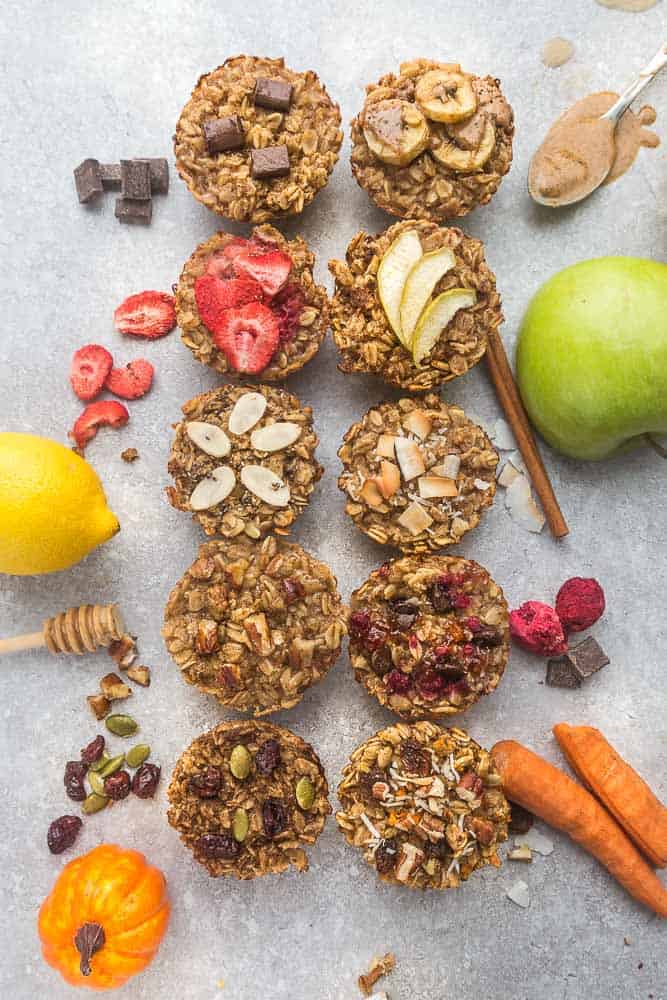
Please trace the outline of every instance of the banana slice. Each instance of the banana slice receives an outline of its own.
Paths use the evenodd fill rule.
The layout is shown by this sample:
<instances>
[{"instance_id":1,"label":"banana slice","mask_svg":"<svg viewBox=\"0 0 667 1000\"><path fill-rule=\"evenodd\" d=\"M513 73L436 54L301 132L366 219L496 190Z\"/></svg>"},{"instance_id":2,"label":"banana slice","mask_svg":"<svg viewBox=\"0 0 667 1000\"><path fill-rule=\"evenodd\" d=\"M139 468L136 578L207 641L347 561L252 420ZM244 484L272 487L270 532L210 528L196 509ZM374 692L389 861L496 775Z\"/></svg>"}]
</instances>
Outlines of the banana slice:
<instances>
[{"instance_id":1,"label":"banana slice","mask_svg":"<svg viewBox=\"0 0 667 1000\"><path fill-rule=\"evenodd\" d=\"M396 166L405 166L428 147L429 139L429 127L419 108L412 103L398 99L386 99L370 104L365 110L362 123L364 135L372 153L385 163Z\"/></svg>"},{"instance_id":2,"label":"banana slice","mask_svg":"<svg viewBox=\"0 0 667 1000\"><path fill-rule=\"evenodd\" d=\"M465 149L456 144L453 139L444 134L441 143L430 149L431 155L441 164L456 172L465 173L475 172L482 169L493 153L495 146L495 130L491 121L487 118L484 127L481 140L479 146L474 149Z\"/></svg>"},{"instance_id":3,"label":"banana slice","mask_svg":"<svg viewBox=\"0 0 667 1000\"><path fill-rule=\"evenodd\" d=\"M457 122L472 116L477 108L477 96L472 84L472 78L465 73L440 69L426 72L418 82L415 89L415 100L427 118L441 122Z\"/></svg>"},{"instance_id":4,"label":"banana slice","mask_svg":"<svg viewBox=\"0 0 667 1000\"><path fill-rule=\"evenodd\" d=\"M455 258L452 251L445 247L426 254L413 266L407 277L404 287L400 305L400 322L404 344L409 347L418 320L432 293L435 286L442 276L455 266Z\"/></svg>"},{"instance_id":5,"label":"banana slice","mask_svg":"<svg viewBox=\"0 0 667 1000\"><path fill-rule=\"evenodd\" d=\"M430 352L455 314L462 308L469 308L476 303L477 298L475 290L456 288L445 292L435 298L423 312L414 331L412 350L415 363L419 364Z\"/></svg>"},{"instance_id":6,"label":"banana slice","mask_svg":"<svg viewBox=\"0 0 667 1000\"><path fill-rule=\"evenodd\" d=\"M400 309L403 292L407 277L413 267L423 254L420 240L416 230L406 230L394 241L382 258L378 268L377 277L378 294L389 324L401 343L410 351L410 340L405 340L401 327Z\"/></svg>"}]
</instances>

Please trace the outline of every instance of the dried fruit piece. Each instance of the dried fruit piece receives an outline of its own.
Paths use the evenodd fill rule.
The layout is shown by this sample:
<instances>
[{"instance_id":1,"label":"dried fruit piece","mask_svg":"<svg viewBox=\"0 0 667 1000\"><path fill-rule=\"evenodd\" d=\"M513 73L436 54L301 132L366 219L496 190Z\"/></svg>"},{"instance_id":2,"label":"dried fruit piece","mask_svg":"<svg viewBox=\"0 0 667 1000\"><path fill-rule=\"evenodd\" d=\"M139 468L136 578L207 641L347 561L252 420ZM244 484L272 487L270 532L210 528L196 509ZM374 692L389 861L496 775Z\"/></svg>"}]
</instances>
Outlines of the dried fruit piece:
<instances>
[{"instance_id":1,"label":"dried fruit piece","mask_svg":"<svg viewBox=\"0 0 667 1000\"><path fill-rule=\"evenodd\" d=\"M415 89L415 99L426 117L437 122L454 123L470 118L477 109L477 95L470 76L460 71L460 67L453 67L449 69L437 69L426 72L418 80Z\"/></svg>"},{"instance_id":2,"label":"dried fruit piece","mask_svg":"<svg viewBox=\"0 0 667 1000\"><path fill-rule=\"evenodd\" d=\"M426 358L445 331L447 326L459 310L473 307L477 300L477 294L474 289L454 288L442 293L430 302L421 315L414 331L412 343L412 350L414 361L418 365Z\"/></svg>"},{"instance_id":3,"label":"dried fruit piece","mask_svg":"<svg viewBox=\"0 0 667 1000\"><path fill-rule=\"evenodd\" d=\"M401 324L400 309L404 286L408 275L423 253L418 233L414 230L407 230L402 233L391 245L380 261L377 273L377 290L380 301L390 325L400 342L408 349L411 342L404 340Z\"/></svg>"},{"instance_id":4,"label":"dried fruit piece","mask_svg":"<svg viewBox=\"0 0 667 1000\"><path fill-rule=\"evenodd\" d=\"M69 433L69 437L74 440L78 448L84 449L87 443L95 437L100 426L110 426L115 429L125 426L129 419L129 413L125 406L116 401L105 400L93 403L86 407L75 423L72 429Z\"/></svg>"},{"instance_id":5,"label":"dried fruit piece","mask_svg":"<svg viewBox=\"0 0 667 1000\"><path fill-rule=\"evenodd\" d=\"M133 776L131 788L134 794L143 799L152 798L155 794L160 778L161 770L160 766L147 762L140 766Z\"/></svg>"},{"instance_id":6,"label":"dried fruit piece","mask_svg":"<svg viewBox=\"0 0 667 1000\"><path fill-rule=\"evenodd\" d=\"M421 111L413 103L396 98L389 98L369 104L363 111L363 133L369 148L382 162L395 166L406 166L428 147L429 139L429 128Z\"/></svg>"},{"instance_id":7,"label":"dried fruit piece","mask_svg":"<svg viewBox=\"0 0 667 1000\"><path fill-rule=\"evenodd\" d=\"M102 756L105 746L105 738L102 734L98 735L88 744L81 751L81 760L84 764L89 765L98 761Z\"/></svg>"},{"instance_id":8,"label":"dried fruit piece","mask_svg":"<svg viewBox=\"0 0 667 1000\"><path fill-rule=\"evenodd\" d=\"M138 665L136 666L132 666L127 669L127 675L129 679L143 687L147 687L150 686L151 677L150 668L144 665Z\"/></svg>"},{"instance_id":9,"label":"dried fruit piece","mask_svg":"<svg viewBox=\"0 0 667 1000\"><path fill-rule=\"evenodd\" d=\"M267 406L267 399L259 392L248 392L238 398L229 416L228 427L229 431L237 436L245 433L257 424L264 414Z\"/></svg>"},{"instance_id":10,"label":"dried fruit piece","mask_svg":"<svg viewBox=\"0 0 667 1000\"><path fill-rule=\"evenodd\" d=\"M176 318L174 297L166 293L155 291L146 291L129 296L114 312L114 325L121 333L153 339L160 338L176 326Z\"/></svg>"},{"instance_id":11,"label":"dried fruit piece","mask_svg":"<svg viewBox=\"0 0 667 1000\"><path fill-rule=\"evenodd\" d=\"M273 797L266 799L262 805L262 818L264 830L267 837L274 838L284 831L287 826L287 811L282 800Z\"/></svg>"},{"instance_id":12,"label":"dried fruit piece","mask_svg":"<svg viewBox=\"0 0 667 1000\"><path fill-rule=\"evenodd\" d=\"M387 839L381 841L375 853L375 862L377 870L379 874L386 874L393 873L395 869L398 856L398 846L393 838Z\"/></svg>"},{"instance_id":13,"label":"dried fruit piece","mask_svg":"<svg viewBox=\"0 0 667 1000\"><path fill-rule=\"evenodd\" d=\"M185 424L185 431L192 442L202 451L212 457L219 458L227 457L231 449L231 443L223 429L214 424L202 421L190 421Z\"/></svg>"},{"instance_id":14,"label":"dried fruit piece","mask_svg":"<svg viewBox=\"0 0 667 1000\"><path fill-rule=\"evenodd\" d=\"M100 682L101 692L108 701L123 700L131 696L132 692L130 688L126 685L118 675L114 673L109 673L102 678Z\"/></svg>"},{"instance_id":15,"label":"dried fruit piece","mask_svg":"<svg viewBox=\"0 0 667 1000\"><path fill-rule=\"evenodd\" d=\"M122 714L109 715L105 720L105 724L109 731L115 735L122 737L126 737L134 734L139 728L137 723L133 718L128 715Z\"/></svg>"},{"instance_id":16,"label":"dried fruit piece","mask_svg":"<svg viewBox=\"0 0 667 1000\"><path fill-rule=\"evenodd\" d=\"M202 854L203 857L216 860L230 860L234 859L239 855L241 848L239 843L231 835L222 833L224 834L205 834L197 839L194 846L196 851Z\"/></svg>"},{"instance_id":17,"label":"dried fruit piece","mask_svg":"<svg viewBox=\"0 0 667 1000\"><path fill-rule=\"evenodd\" d=\"M259 465L246 465L241 469L240 476L241 481L246 488L261 500L273 507L286 507L290 499L290 486L282 480L269 468Z\"/></svg>"},{"instance_id":18,"label":"dried fruit piece","mask_svg":"<svg viewBox=\"0 0 667 1000\"><path fill-rule=\"evenodd\" d=\"M517 642L529 651L537 655L546 656L554 656L563 653L567 650L567 644L561 623L554 609L547 605L537 601L527 601L517 609L511 611L509 621L511 635Z\"/></svg>"},{"instance_id":19,"label":"dried fruit piece","mask_svg":"<svg viewBox=\"0 0 667 1000\"><path fill-rule=\"evenodd\" d=\"M107 390L122 398L131 400L140 398L147 393L151 386L154 374L154 369L152 364L144 359L135 359L122 368L110 370L104 386Z\"/></svg>"},{"instance_id":20,"label":"dried fruit piece","mask_svg":"<svg viewBox=\"0 0 667 1000\"><path fill-rule=\"evenodd\" d=\"M395 441L395 448L397 460L404 480L407 482L425 473L426 470L422 452L418 445L412 439L401 437L397 437Z\"/></svg>"},{"instance_id":21,"label":"dried fruit piece","mask_svg":"<svg viewBox=\"0 0 667 1000\"><path fill-rule=\"evenodd\" d=\"M227 498L234 488L236 483L236 478L232 469L228 466L220 466L211 471L210 475L199 482L190 496L190 506L193 511L208 510L216 506Z\"/></svg>"},{"instance_id":22,"label":"dried fruit piece","mask_svg":"<svg viewBox=\"0 0 667 1000\"><path fill-rule=\"evenodd\" d=\"M83 801L86 797L85 787L84 783L87 771L87 765L80 761L68 761L65 768L64 777L64 784L67 796L74 801Z\"/></svg>"},{"instance_id":23,"label":"dried fruit piece","mask_svg":"<svg viewBox=\"0 0 667 1000\"><path fill-rule=\"evenodd\" d=\"M240 308L225 310L215 330L211 330L215 344L225 355L231 367L236 371L241 373L258 374L266 368L278 347L280 330L277 317L268 307L260 303L253 302Z\"/></svg>"},{"instance_id":24,"label":"dried fruit piece","mask_svg":"<svg viewBox=\"0 0 667 1000\"><path fill-rule=\"evenodd\" d=\"M80 817L71 815L63 815L50 824L47 834L47 844L49 849L52 854L59 854L74 844L83 825Z\"/></svg>"},{"instance_id":25,"label":"dried fruit piece","mask_svg":"<svg viewBox=\"0 0 667 1000\"><path fill-rule=\"evenodd\" d=\"M266 295L271 299L285 285L292 268L291 258L285 253L277 248L269 249L254 246L250 244L234 256L233 267L235 273L252 279L259 284Z\"/></svg>"},{"instance_id":26,"label":"dried fruit piece","mask_svg":"<svg viewBox=\"0 0 667 1000\"><path fill-rule=\"evenodd\" d=\"M605 609L605 599L603 590L595 579L574 577L566 581L559 590L556 598L555 609L566 632L575 632L582 631L590 627L601 617Z\"/></svg>"},{"instance_id":27,"label":"dried fruit piece","mask_svg":"<svg viewBox=\"0 0 667 1000\"><path fill-rule=\"evenodd\" d=\"M115 801L124 799L129 795L131 787L131 781L129 773L123 770L118 771L104 780L104 795Z\"/></svg>"},{"instance_id":28,"label":"dried fruit piece","mask_svg":"<svg viewBox=\"0 0 667 1000\"><path fill-rule=\"evenodd\" d=\"M301 286L295 283L288 283L276 296L271 302L271 308L277 316L279 327L279 338L281 344L291 341L296 333L300 323L305 304L305 296ZM318 316L316 311L311 310L312 314L311 326Z\"/></svg>"},{"instance_id":29,"label":"dried fruit piece","mask_svg":"<svg viewBox=\"0 0 667 1000\"><path fill-rule=\"evenodd\" d=\"M302 432L302 426L293 422L285 421L279 421L254 430L251 435L251 445L254 450L267 452L271 453L288 447L297 441Z\"/></svg>"},{"instance_id":30,"label":"dried fruit piece","mask_svg":"<svg viewBox=\"0 0 667 1000\"><path fill-rule=\"evenodd\" d=\"M281 762L280 745L276 739L270 738L261 743L255 756L255 765L257 770L261 775L266 776L271 775Z\"/></svg>"},{"instance_id":31,"label":"dried fruit piece","mask_svg":"<svg viewBox=\"0 0 667 1000\"><path fill-rule=\"evenodd\" d=\"M297 782L295 790L295 797L300 808L304 811L308 811L312 806L315 800L315 788L311 780L306 775Z\"/></svg>"},{"instance_id":32,"label":"dried fruit piece","mask_svg":"<svg viewBox=\"0 0 667 1000\"><path fill-rule=\"evenodd\" d=\"M401 477L399 469L394 463L386 460L382 460L380 475L375 478L375 482L383 498L388 499L392 496L399 490L401 482Z\"/></svg>"},{"instance_id":33,"label":"dried fruit piece","mask_svg":"<svg viewBox=\"0 0 667 1000\"><path fill-rule=\"evenodd\" d=\"M223 782L222 775L218 767L208 766L202 771L192 776L188 782L188 787L190 791L198 797L204 799L209 799L217 797L223 786Z\"/></svg>"},{"instance_id":34,"label":"dried fruit piece","mask_svg":"<svg viewBox=\"0 0 667 1000\"><path fill-rule=\"evenodd\" d=\"M69 373L70 382L75 393L81 400L86 401L94 399L104 387L105 381L113 366L113 358L109 351L100 345L91 344L78 349L73 356Z\"/></svg>"},{"instance_id":35,"label":"dried fruit piece","mask_svg":"<svg viewBox=\"0 0 667 1000\"><path fill-rule=\"evenodd\" d=\"M263 301L262 289L258 282L248 278L239 278L228 280L220 280L209 272L195 280L194 292L196 304L202 321L207 328L213 333L218 329L226 309L239 308L252 302Z\"/></svg>"},{"instance_id":36,"label":"dried fruit piece","mask_svg":"<svg viewBox=\"0 0 667 1000\"><path fill-rule=\"evenodd\" d=\"M231 751L229 763L230 769L234 777L240 780L244 780L249 775L252 765L252 758L246 746L242 744L237 744Z\"/></svg>"}]
</instances>

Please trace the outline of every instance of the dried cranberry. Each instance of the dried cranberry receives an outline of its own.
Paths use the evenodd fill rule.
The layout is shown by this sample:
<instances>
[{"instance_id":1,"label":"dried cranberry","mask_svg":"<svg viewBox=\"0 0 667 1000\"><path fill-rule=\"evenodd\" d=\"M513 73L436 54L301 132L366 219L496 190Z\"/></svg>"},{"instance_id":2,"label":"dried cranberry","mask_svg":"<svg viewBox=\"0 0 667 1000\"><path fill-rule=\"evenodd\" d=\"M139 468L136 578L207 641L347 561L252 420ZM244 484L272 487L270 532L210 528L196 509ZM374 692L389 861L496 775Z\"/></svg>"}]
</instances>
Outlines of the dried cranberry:
<instances>
[{"instance_id":1,"label":"dried cranberry","mask_svg":"<svg viewBox=\"0 0 667 1000\"><path fill-rule=\"evenodd\" d=\"M379 676L383 676L392 669L394 665L390 649L385 646L371 653L370 660L370 664L373 671Z\"/></svg>"},{"instance_id":2,"label":"dried cranberry","mask_svg":"<svg viewBox=\"0 0 667 1000\"><path fill-rule=\"evenodd\" d=\"M420 612L418 604L407 601L401 598L396 598L389 602L390 611L400 627L404 629L410 628L418 617Z\"/></svg>"},{"instance_id":3,"label":"dried cranberry","mask_svg":"<svg viewBox=\"0 0 667 1000\"><path fill-rule=\"evenodd\" d=\"M349 617L349 632L351 638L363 638L367 633L371 623L371 616L369 611L365 610L361 610L352 613Z\"/></svg>"},{"instance_id":4,"label":"dried cranberry","mask_svg":"<svg viewBox=\"0 0 667 1000\"><path fill-rule=\"evenodd\" d=\"M121 800L125 798L130 794L131 786L131 781L129 773L123 769L106 778L104 782L104 792L107 797L113 800Z\"/></svg>"},{"instance_id":5,"label":"dried cranberry","mask_svg":"<svg viewBox=\"0 0 667 1000\"><path fill-rule=\"evenodd\" d=\"M103 735L99 735L81 750L81 760L84 764L89 765L100 759L105 747L105 739Z\"/></svg>"},{"instance_id":6,"label":"dried cranberry","mask_svg":"<svg viewBox=\"0 0 667 1000\"><path fill-rule=\"evenodd\" d=\"M284 804L280 799L274 798L267 798L262 805L262 816L264 831L267 837L273 838L279 835L287 827L287 811Z\"/></svg>"},{"instance_id":7,"label":"dried cranberry","mask_svg":"<svg viewBox=\"0 0 667 1000\"><path fill-rule=\"evenodd\" d=\"M161 772L161 768L157 765L150 763L144 763L138 768L133 777L131 787L134 794L143 799L152 798L155 794L160 778Z\"/></svg>"},{"instance_id":8,"label":"dried cranberry","mask_svg":"<svg viewBox=\"0 0 667 1000\"><path fill-rule=\"evenodd\" d=\"M466 643L461 647L460 654L464 662L476 659L479 655L479 650L471 643Z\"/></svg>"},{"instance_id":9,"label":"dried cranberry","mask_svg":"<svg viewBox=\"0 0 667 1000\"><path fill-rule=\"evenodd\" d=\"M502 634L499 630L489 627L483 627L473 633L473 642L482 648L496 647L502 644L503 638Z\"/></svg>"},{"instance_id":10,"label":"dried cranberry","mask_svg":"<svg viewBox=\"0 0 667 1000\"><path fill-rule=\"evenodd\" d=\"M410 675L406 674L399 670L394 669L385 677L385 684L388 691L393 694L406 694L410 688L412 682Z\"/></svg>"},{"instance_id":11,"label":"dried cranberry","mask_svg":"<svg viewBox=\"0 0 667 1000\"><path fill-rule=\"evenodd\" d=\"M427 776L431 774L432 764L430 755L416 742L408 740L401 745L400 752L402 761L405 768L408 772L422 776Z\"/></svg>"},{"instance_id":12,"label":"dried cranberry","mask_svg":"<svg viewBox=\"0 0 667 1000\"><path fill-rule=\"evenodd\" d=\"M443 613L452 609L452 605L450 599L448 584L444 578L440 578L430 585L427 591L428 598L436 612Z\"/></svg>"},{"instance_id":13,"label":"dried cranberry","mask_svg":"<svg viewBox=\"0 0 667 1000\"><path fill-rule=\"evenodd\" d=\"M388 560L378 568L377 573L381 578L386 578L389 574L391 570L391 564Z\"/></svg>"},{"instance_id":14,"label":"dried cranberry","mask_svg":"<svg viewBox=\"0 0 667 1000\"><path fill-rule=\"evenodd\" d=\"M49 849L52 854L59 854L73 845L83 824L80 817L71 815L63 815L50 824L47 834L47 844Z\"/></svg>"},{"instance_id":15,"label":"dried cranberry","mask_svg":"<svg viewBox=\"0 0 667 1000\"><path fill-rule=\"evenodd\" d=\"M450 599L452 608L459 610L469 607L471 603L471 597L462 593L455 593L450 595Z\"/></svg>"},{"instance_id":16,"label":"dried cranberry","mask_svg":"<svg viewBox=\"0 0 667 1000\"><path fill-rule=\"evenodd\" d=\"M64 782L66 793L71 800L78 801L83 801L87 796L84 781L88 768L86 764L80 761L69 761L66 765L64 776Z\"/></svg>"},{"instance_id":17,"label":"dried cranberry","mask_svg":"<svg viewBox=\"0 0 667 1000\"><path fill-rule=\"evenodd\" d=\"M475 616L471 616L466 619L464 623L467 628L474 634L478 632L483 626L479 618Z\"/></svg>"},{"instance_id":18,"label":"dried cranberry","mask_svg":"<svg viewBox=\"0 0 667 1000\"><path fill-rule=\"evenodd\" d=\"M433 700L441 697L447 685L447 682L440 672L432 669L425 669L416 674L415 679L415 687L419 695L423 698L429 700Z\"/></svg>"},{"instance_id":19,"label":"dried cranberry","mask_svg":"<svg viewBox=\"0 0 667 1000\"><path fill-rule=\"evenodd\" d=\"M215 860L231 860L235 858L239 855L241 848L241 844L234 839L230 834L224 833L220 834L207 834L203 835L196 840L194 846L196 851L201 854L204 858Z\"/></svg>"},{"instance_id":20,"label":"dried cranberry","mask_svg":"<svg viewBox=\"0 0 667 1000\"><path fill-rule=\"evenodd\" d=\"M367 631L364 641L364 645L369 651L373 651L379 649L386 643L390 629L384 622L373 621Z\"/></svg>"},{"instance_id":21,"label":"dried cranberry","mask_svg":"<svg viewBox=\"0 0 667 1000\"><path fill-rule=\"evenodd\" d=\"M396 864L398 853L397 847L392 839L381 840L375 853L375 862L378 873L383 874L388 874L394 871Z\"/></svg>"},{"instance_id":22,"label":"dried cranberry","mask_svg":"<svg viewBox=\"0 0 667 1000\"><path fill-rule=\"evenodd\" d=\"M216 797L222 787L222 776L220 770L214 766L210 766L190 778L188 784L189 790L200 798L207 799Z\"/></svg>"},{"instance_id":23,"label":"dried cranberry","mask_svg":"<svg viewBox=\"0 0 667 1000\"><path fill-rule=\"evenodd\" d=\"M285 578L282 582L285 593L285 599L287 604L289 605L301 599L305 596L305 589L299 580L291 578Z\"/></svg>"},{"instance_id":24,"label":"dried cranberry","mask_svg":"<svg viewBox=\"0 0 667 1000\"><path fill-rule=\"evenodd\" d=\"M279 329L280 343L286 343L294 337L298 324L299 319L305 303L305 296L300 286L295 283L289 283L276 294L271 303L271 309L277 314Z\"/></svg>"},{"instance_id":25,"label":"dried cranberry","mask_svg":"<svg viewBox=\"0 0 667 1000\"><path fill-rule=\"evenodd\" d=\"M281 762L280 745L276 739L271 738L263 742L258 749L255 758L255 765L259 774L266 776L271 775L276 768Z\"/></svg>"}]
</instances>

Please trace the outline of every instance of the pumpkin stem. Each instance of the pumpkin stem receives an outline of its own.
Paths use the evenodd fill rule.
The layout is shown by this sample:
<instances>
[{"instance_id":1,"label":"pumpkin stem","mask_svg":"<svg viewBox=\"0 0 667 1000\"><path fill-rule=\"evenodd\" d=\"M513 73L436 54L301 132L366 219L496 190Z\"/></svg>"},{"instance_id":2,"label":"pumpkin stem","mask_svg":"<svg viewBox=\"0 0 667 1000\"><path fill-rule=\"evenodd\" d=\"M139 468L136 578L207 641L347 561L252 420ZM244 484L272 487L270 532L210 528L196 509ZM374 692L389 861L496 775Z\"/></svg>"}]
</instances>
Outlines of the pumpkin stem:
<instances>
[{"instance_id":1,"label":"pumpkin stem","mask_svg":"<svg viewBox=\"0 0 667 1000\"><path fill-rule=\"evenodd\" d=\"M75 935L74 942L77 949L81 957L80 968L82 975L87 976L91 975L92 970L90 962L94 954L100 950L105 944L105 934L101 925L93 922L88 922L81 926Z\"/></svg>"}]
</instances>

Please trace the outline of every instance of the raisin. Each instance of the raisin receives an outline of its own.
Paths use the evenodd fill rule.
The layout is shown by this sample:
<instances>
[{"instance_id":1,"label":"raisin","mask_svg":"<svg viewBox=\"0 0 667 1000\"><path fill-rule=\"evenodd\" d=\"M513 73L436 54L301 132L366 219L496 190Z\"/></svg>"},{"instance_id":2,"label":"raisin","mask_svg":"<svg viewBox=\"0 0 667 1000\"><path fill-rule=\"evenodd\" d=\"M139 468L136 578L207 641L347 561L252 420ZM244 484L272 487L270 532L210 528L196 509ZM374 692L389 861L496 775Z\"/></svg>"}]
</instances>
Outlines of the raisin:
<instances>
[{"instance_id":1,"label":"raisin","mask_svg":"<svg viewBox=\"0 0 667 1000\"><path fill-rule=\"evenodd\" d=\"M207 799L216 797L222 787L222 776L220 770L214 766L209 766L203 771L191 777L188 783L189 790L200 798Z\"/></svg>"},{"instance_id":2,"label":"raisin","mask_svg":"<svg viewBox=\"0 0 667 1000\"><path fill-rule=\"evenodd\" d=\"M371 623L371 617L370 612L366 610L354 612L349 616L349 631L351 639L358 638L363 638L367 633Z\"/></svg>"},{"instance_id":3,"label":"raisin","mask_svg":"<svg viewBox=\"0 0 667 1000\"><path fill-rule=\"evenodd\" d=\"M415 675L415 687L419 695L426 700L433 700L442 696L447 685L447 681L438 671L431 669L424 669Z\"/></svg>"},{"instance_id":4,"label":"raisin","mask_svg":"<svg viewBox=\"0 0 667 1000\"><path fill-rule=\"evenodd\" d=\"M394 871L396 864L398 853L397 847L392 839L387 840L381 840L379 845L375 853L375 862L378 873L383 874L388 874Z\"/></svg>"},{"instance_id":5,"label":"raisin","mask_svg":"<svg viewBox=\"0 0 667 1000\"><path fill-rule=\"evenodd\" d=\"M121 800L125 798L129 795L131 788L131 781L129 773L123 769L106 778L104 782L104 794L109 798L113 800Z\"/></svg>"},{"instance_id":6,"label":"raisin","mask_svg":"<svg viewBox=\"0 0 667 1000\"><path fill-rule=\"evenodd\" d=\"M80 817L71 815L63 815L50 824L47 835L47 842L49 850L53 854L59 854L73 845L83 824Z\"/></svg>"},{"instance_id":7,"label":"raisin","mask_svg":"<svg viewBox=\"0 0 667 1000\"><path fill-rule=\"evenodd\" d=\"M391 670L394 666L391 652L387 647L383 647L371 653L370 660L371 669L378 675L383 676Z\"/></svg>"},{"instance_id":8,"label":"raisin","mask_svg":"<svg viewBox=\"0 0 667 1000\"><path fill-rule=\"evenodd\" d=\"M84 781L87 771L87 765L80 761L69 761L66 765L64 776L64 782L66 793L71 800L78 801L83 801L86 797L87 793L85 788Z\"/></svg>"},{"instance_id":9,"label":"raisin","mask_svg":"<svg viewBox=\"0 0 667 1000\"><path fill-rule=\"evenodd\" d=\"M473 643L483 648L487 648L496 647L502 644L503 638L500 631L490 627L483 627L473 633Z\"/></svg>"},{"instance_id":10,"label":"raisin","mask_svg":"<svg viewBox=\"0 0 667 1000\"><path fill-rule=\"evenodd\" d=\"M287 578L282 580L286 603L289 605L301 599L305 596L305 589L299 580L291 578Z\"/></svg>"},{"instance_id":11,"label":"raisin","mask_svg":"<svg viewBox=\"0 0 667 1000\"><path fill-rule=\"evenodd\" d=\"M388 625L380 621L375 621L371 623L366 634L363 645L370 651L374 651L380 648L386 643L390 630Z\"/></svg>"},{"instance_id":12,"label":"raisin","mask_svg":"<svg viewBox=\"0 0 667 1000\"><path fill-rule=\"evenodd\" d=\"M89 765L100 759L105 747L105 739L103 735L99 735L80 751L81 760L84 764Z\"/></svg>"},{"instance_id":13,"label":"raisin","mask_svg":"<svg viewBox=\"0 0 667 1000\"><path fill-rule=\"evenodd\" d=\"M276 739L268 739L261 744L256 753L255 758L255 765L259 774L266 776L271 775L276 768L281 762L280 745Z\"/></svg>"},{"instance_id":14,"label":"raisin","mask_svg":"<svg viewBox=\"0 0 667 1000\"><path fill-rule=\"evenodd\" d=\"M417 743L413 741L406 741L401 746L400 750L401 758L406 770L410 773L416 774L420 776L427 776L431 774L431 759L429 754Z\"/></svg>"},{"instance_id":15,"label":"raisin","mask_svg":"<svg viewBox=\"0 0 667 1000\"><path fill-rule=\"evenodd\" d=\"M412 626L419 615L419 608L417 604L406 601L401 598L396 598L389 602L390 610L392 615L396 620L400 628L406 629Z\"/></svg>"},{"instance_id":16,"label":"raisin","mask_svg":"<svg viewBox=\"0 0 667 1000\"><path fill-rule=\"evenodd\" d=\"M471 603L471 599L468 595L461 593L450 594L450 600L452 608L459 610L469 607Z\"/></svg>"},{"instance_id":17,"label":"raisin","mask_svg":"<svg viewBox=\"0 0 667 1000\"><path fill-rule=\"evenodd\" d=\"M160 778L161 770L160 766L148 762L143 764L138 768L133 777L131 787L134 794L143 799L152 798L155 794Z\"/></svg>"},{"instance_id":18,"label":"raisin","mask_svg":"<svg viewBox=\"0 0 667 1000\"><path fill-rule=\"evenodd\" d=\"M428 598L436 612L443 613L452 609L449 593L448 585L441 578L429 586L427 593Z\"/></svg>"},{"instance_id":19,"label":"raisin","mask_svg":"<svg viewBox=\"0 0 667 1000\"><path fill-rule=\"evenodd\" d=\"M437 666L438 671L448 685L452 684L463 679L465 676L465 670L456 664L445 662Z\"/></svg>"},{"instance_id":20,"label":"raisin","mask_svg":"<svg viewBox=\"0 0 667 1000\"><path fill-rule=\"evenodd\" d=\"M198 838L194 845L195 849L205 858L215 860L231 860L235 858L239 855L241 848L241 844L234 839L230 834L224 833L220 834L205 834Z\"/></svg>"},{"instance_id":21,"label":"raisin","mask_svg":"<svg viewBox=\"0 0 667 1000\"><path fill-rule=\"evenodd\" d=\"M386 677L385 682L387 690L391 693L398 694L406 694L410 688L412 682L410 675L406 674L399 670L393 669Z\"/></svg>"},{"instance_id":22,"label":"raisin","mask_svg":"<svg viewBox=\"0 0 667 1000\"><path fill-rule=\"evenodd\" d=\"M284 804L280 799L274 798L267 798L262 805L262 816L264 831L267 837L273 838L279 835L287 827L287 811Z\"/></svg>"}]
</instances>

